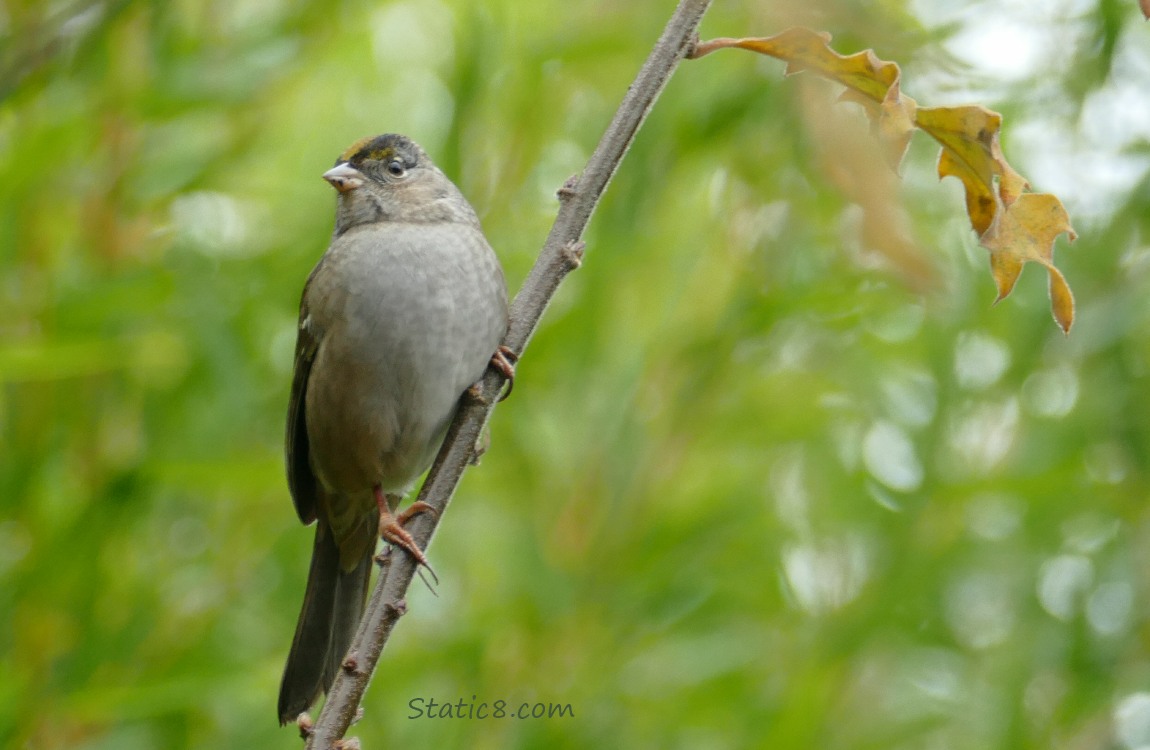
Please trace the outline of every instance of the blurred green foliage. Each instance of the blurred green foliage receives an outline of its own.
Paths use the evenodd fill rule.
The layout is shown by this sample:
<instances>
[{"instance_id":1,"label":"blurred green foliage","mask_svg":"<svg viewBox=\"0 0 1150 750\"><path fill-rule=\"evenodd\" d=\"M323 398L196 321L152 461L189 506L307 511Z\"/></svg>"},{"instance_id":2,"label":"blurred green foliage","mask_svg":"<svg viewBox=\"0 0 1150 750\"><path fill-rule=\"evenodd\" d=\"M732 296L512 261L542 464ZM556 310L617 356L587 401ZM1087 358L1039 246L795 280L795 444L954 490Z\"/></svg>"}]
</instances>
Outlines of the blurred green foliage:
<instances>
[{"instance_id":1,"label":"blurred green foliage","mask_svg":"<svg viewBox=\"0 0 1150 750\"><path fill-rule=\"evenodd\" d=\"M1052 4L1032 30L1056 63L1036 77L998 82L959 62L945 42L977 14L994 19L998 3L973 3L967 16L927 22L932 2L719 3L704 21L704 36L767 35L797 22L833 32L840 52L870 47L905 66L904 90L925 106L974 100L1005 112L1006 156L1027 176L1061 174L1067 203L1081 239L1057 255L1079 298L1078 326L1067 340L1050 320L1041 273L1028 271L1012 298L992 309L993 285L963 212L959 185L934 181L933 147L919 140L904 167L904 199L917 241L943 283L921 296L857 239L858 216L822 171L803 98L836 92L751 54L722 53L679 69L590 224L586 266L565 283L521 365L514 397L496 411L484 465L468 473L430 552L443 581L437 599L418 585L372 684L357 733L367 747L1132 748L1150 743L1150 388L1150 195L1146 136L1130 113L1101 107L1097 95L1144 85L1149 38L1132 2ZM39 749L293 747L298 741L275 723L274 698L303 589L312 532L297 525L281 469L281 444L298 294L330 231L334 197L318 175L357 137L395 130L418 139L475 203L515 289L526 273L557 209L553 191L582 165L669 14L671 3L378 2L14 2L0 4L0 747ZM571 704L573 719L412 719L409 700L468 701ZM1075 170L1104 157L1125 165L1126 187L1100 187Z\"/></svg>"}]
</instances>

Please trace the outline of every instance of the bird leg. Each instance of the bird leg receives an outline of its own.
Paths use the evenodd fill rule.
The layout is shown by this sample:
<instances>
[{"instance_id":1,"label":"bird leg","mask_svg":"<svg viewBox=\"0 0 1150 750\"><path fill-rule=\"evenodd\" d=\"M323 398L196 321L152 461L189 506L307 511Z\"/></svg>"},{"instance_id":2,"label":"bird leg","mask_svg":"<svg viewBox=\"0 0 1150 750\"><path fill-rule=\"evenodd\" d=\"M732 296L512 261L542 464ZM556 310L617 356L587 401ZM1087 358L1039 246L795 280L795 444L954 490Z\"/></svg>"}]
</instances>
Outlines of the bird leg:
<instances>
[{"instance_id":1,"label":"bird leg","mask_svg":"<svg viewBox=\"0 0 1150 750\"><path fill-rule=\"evenodd\" d=\"M437 513L433 506L421 501L416 502L397 515L393 514L389 503L380 486L376 485L373 490L380 514L379 533L383 540L405 550L414 558L418 565L426 568L438 584L438 578L423 552L418 546L411 535L404 527L411 518L425 512Z\"/></svg>"},{"instance_id":2,"label":"bird leg","mask_svg":"<svg viewBox=\"0 0 1150 750\"><path fill-rule=\"evenodd\" d=\"M507 382L507 388L498 400L501 401L510 396L513 388L515 373L515 366L519 358L517 354L509 347L501 344L492 356L490 362L490 366L503 375Z\"/></svg>"}]
</instances>

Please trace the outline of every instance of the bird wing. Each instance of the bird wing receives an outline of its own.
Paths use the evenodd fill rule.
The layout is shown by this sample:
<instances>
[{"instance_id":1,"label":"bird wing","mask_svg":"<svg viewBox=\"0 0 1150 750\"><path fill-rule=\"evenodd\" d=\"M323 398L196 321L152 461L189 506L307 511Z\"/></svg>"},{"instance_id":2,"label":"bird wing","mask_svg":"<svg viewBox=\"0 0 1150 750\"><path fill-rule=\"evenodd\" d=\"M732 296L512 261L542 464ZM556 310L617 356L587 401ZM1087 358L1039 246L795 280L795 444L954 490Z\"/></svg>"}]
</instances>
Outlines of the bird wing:
<instances>
[{"instance_id":1,"label":"bird wing","mask_svg":"<svg viewBox=\"0 0 1150 750\"><path fill-rule=\"evenodd\" d=\"M290 493L299 518L305 524L309 524L316 519L318 484L310 463L310 447L307 429L305 401L312 364L319 346L321 335L311 323L308 306L308 290L320 267L318 265L307 281L301 300L294 361L294 369L288 411L285 447L285 459Z\"/></svg>"}]
</instances>

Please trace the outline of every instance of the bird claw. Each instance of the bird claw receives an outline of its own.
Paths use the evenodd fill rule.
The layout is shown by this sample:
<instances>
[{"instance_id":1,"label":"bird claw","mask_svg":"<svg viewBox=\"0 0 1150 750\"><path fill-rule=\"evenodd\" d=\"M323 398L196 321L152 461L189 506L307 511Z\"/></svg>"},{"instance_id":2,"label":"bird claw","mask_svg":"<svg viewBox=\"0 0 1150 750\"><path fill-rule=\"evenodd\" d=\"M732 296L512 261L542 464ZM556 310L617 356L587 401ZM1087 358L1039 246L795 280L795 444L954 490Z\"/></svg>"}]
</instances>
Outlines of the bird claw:
<instances>
[{"instance_id":1,"label":"bird claw","mask_svg":"<svg viewBox=\"0 0 1150 750\"><path fill-rule=\"evenodd\" d=\"M506 379L507 387L497 400L502 401L509 397L513 389L515 373L515 367L520 357L509 347L501 344L491 358L490 365Z\"/></svg>"},{"instance_id":2,"label":"bird claw","mask_svg":"<svg viewBox=\"0 0 1150 750\"><path fill-rule=\"evenodd\" d=\"M431 567L424 552L420 549L411 535L404 527L407 522L416 515L429 512L438 515L437 511L430 505L419 500L397 515L392 514L386 499L378 485L374 490L380 513L379 535L385 541L408 552L417 563L418 569L425 568L438 586L439 581L438 576ZM420 571L420 577L434 594L434 589Z\"/></svg>"}]
</instances>

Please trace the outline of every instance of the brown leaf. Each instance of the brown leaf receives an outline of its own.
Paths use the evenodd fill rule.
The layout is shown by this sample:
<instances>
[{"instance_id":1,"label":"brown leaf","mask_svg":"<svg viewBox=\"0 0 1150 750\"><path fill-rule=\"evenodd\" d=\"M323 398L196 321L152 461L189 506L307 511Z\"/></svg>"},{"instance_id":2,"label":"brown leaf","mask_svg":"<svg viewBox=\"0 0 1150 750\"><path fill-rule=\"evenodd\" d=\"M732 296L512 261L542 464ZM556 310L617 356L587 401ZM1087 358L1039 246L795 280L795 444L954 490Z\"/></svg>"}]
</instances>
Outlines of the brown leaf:
<instances>
[{"instance_id":1,"label":"brown leaf","mask_svg":"<svg viewBox=\"0 0 1150 750\"><path fill-rule=\"evenodd\" d=\"M992 273L998 289L998 302L1011 292L1025 262L1032 261L1042 264L1049 273L1049 289L1053 315L1063 331L1068 333L1074 318L1074 300L1068 284L1053 262L1053 244L1058 235L1066 233L1071 241L1076 238L1064 206L1056 196L1049 194L1024 193L1002 212L996 223L981 238L981 244L989 250Z\"/></svg>"},{"instance_id":2,"label":"brown leaf","mask_svg":"<svg viewBox=\"0 0 1150 750\"><path fill-rule=\"evenodd\" d=\"M938 166L940 178L953 175L964 183L968 212L973 227L980 236L989 229L1001 204L1008 207L1028 186L1026 180L1005 160L999 140L1002 118L1000 114L979 106L919 108L914 122L943 146ZM996 190L995 176L999 178Z\"/></svg>"},{"instance_id":3,"label":"brown leaf","mask_svg":"<svg viewBox=\"0 0 1150 750\"><path fill-rule=\"evenodd\" d=\"M741 48L786 61L785 75L791 75L807 70L847 87L840 99L861 104L871 120L873 130L882 142L887 163L897 172L914 130L914 115L917 105L914 100L901 94L899 85L900 69L896 63L881 60L869 49L847 56L842 55L830 48L831 35L796 26L772 37L734 39L722 38L699 43L690 56L696 58L722 48Z\"/></svg>"},{"instance_id":4,"label":"brown leaf","mask_svg":"<svg viewBox=\"0 0 1150 750\"><path fill-rule=\"evenodd\" d=\"M840 99L861 104L882 144L884 157L897 172L915 128L923 129L943 146L938 163L939 177L954 176L963 183L968 217L982 244L991 251L990 261L1000 300L1011 292L1026 261L1036 261L1047 267L1050 279L1050 295L1055 318L1065 332L1073 323L1074 303L1067 281L1052 263L1053 241L1062 231L1075 238L1062 204L1052 195L1028 193L1029 183L1005 160L999 140L1002 115L979 106L919 108L913 99L901 94L900 69L895 63L879 60L870 49L846 57L829 48L830 35L793 27L771 38L724 38L698 43L689 56L695 59L721 48L745 49L785 60L788 75L808 70L847 87ZM883 230L898 224L881 200L866 197L892 190L853 159L840 154L827 174L851 175L851 179L837 179L841 189L863 208L872 243L882 247L887 256L905 263L912 255L904 250L913 244L897 239L901 232ZM1141 0L1145 12L1150 0Z\"/></svg>"},{"instance_id":5,"label":"brown leaf","mask_svg":"<svg viewBox=\"0 0 1150 750\"><path fill-rule=\"evenodd\" d=\"M1051 300L1052 312L1056 321L1065 334L1068 334L1073 323L1075 307L1074 298L1068 283L1063 275L1053 264L1047 266L1049 278L1049 295Z\"/></svg>"},{"instance_id":6,"label":"brown leaf","mask_svg":"<svg viewBox=\"0 0 1150 750\"><path fill-rule=\"evenodd\" d=\"M870 49L847 56L841 55L829 47L831 35L800 27L793 27L771 37L731 39L721 38L698 43L689 57L698 58L719 49L734 47L753 51L786 61L785 74L790 75L809 70L858 92L877 104L883 101L890 86L898 80L900 72L896 63L879 60Z\"/></svg>"},{"instance_id":7,"label":"brown leaf","mask_svg":"<svg viewBox=\"0 0 1150 750\"><path fill-rule=\"evenodd\" d=\"M980 236L990 228L998 209L998 199L995 192L994 177L999 170L992 151L1001 123L1001 115L981 107L968 106L962 107L919 108L915 123L943 146L938 165L939 177L955 176L964 184L968 213L973 227Z\"/></svg>"}]
</instances>

